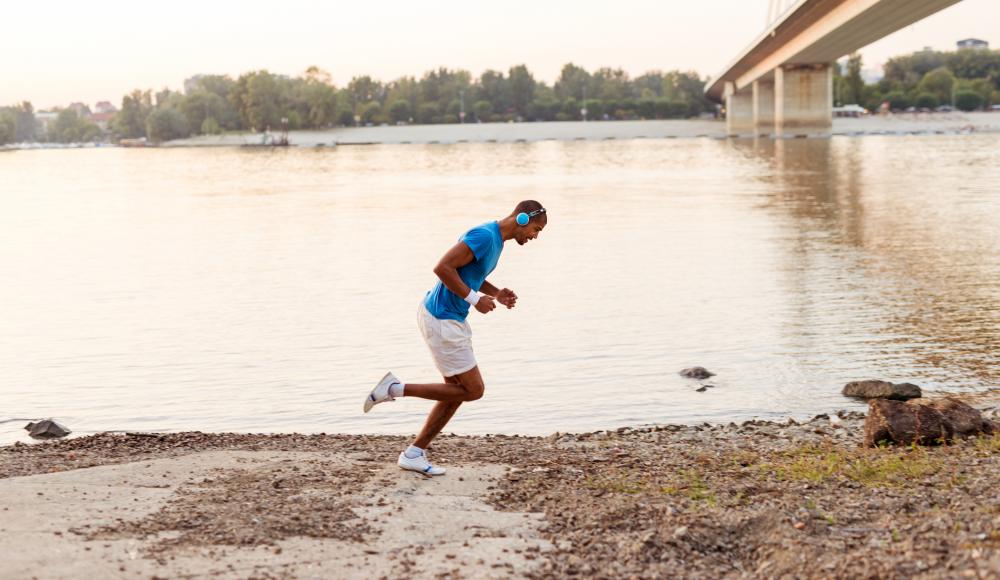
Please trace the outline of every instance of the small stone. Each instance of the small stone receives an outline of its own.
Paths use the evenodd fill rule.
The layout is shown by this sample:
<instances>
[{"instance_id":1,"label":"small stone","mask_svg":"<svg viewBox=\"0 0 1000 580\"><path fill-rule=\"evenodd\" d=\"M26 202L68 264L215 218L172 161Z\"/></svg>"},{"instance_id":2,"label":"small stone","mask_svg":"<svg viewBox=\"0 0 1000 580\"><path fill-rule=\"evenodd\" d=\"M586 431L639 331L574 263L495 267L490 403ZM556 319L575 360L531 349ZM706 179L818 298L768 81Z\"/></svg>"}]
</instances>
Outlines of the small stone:
<instances>
[{"instance_id":1,"label":"small stone","mask_svg":"<svg viewBox=\"0 0 1000 580\"><path fill-rule=\"evenodd\" d=\"M697 366L684 369L678 373L685 378L698 379L706 379L715 375L703 367Z\"/></svg>"},{"instance_id":2,"label":"small stone","mask_svg":"<svg viewBox=\"0 0 1000 580\"><path fill-rule=\"evenodd\" d=\"M674 539L680 539L686 536L688 532L688 528L685 526L680 526L675 529L673 535Z\"/></svg>"},{"instance_id":3,"label":"small stone","mask_svg":"<svg viewBox=\"0 0 1000 580\"><path fill-rule=\"evenodd\" d=\"M869 399L878 398L897 400L906 400L914 398L920 398L922 394L920 387L909 383L894 384L888 381L876 380L853 381L845 385L841 393L846 396Z\"/></svg>"},{"instance_id":4,"label":"small stone","mask_svg":"<svg viewBox=\"0 0 1000 580\"><path fill-rule=\"evenodd\" d=\"M51 439L64 437L71 433L69 429L51 419L47 419L36 422L29 422L24 428L29 432L29 436L36 439Z\"/></svg>"}]
</instances>

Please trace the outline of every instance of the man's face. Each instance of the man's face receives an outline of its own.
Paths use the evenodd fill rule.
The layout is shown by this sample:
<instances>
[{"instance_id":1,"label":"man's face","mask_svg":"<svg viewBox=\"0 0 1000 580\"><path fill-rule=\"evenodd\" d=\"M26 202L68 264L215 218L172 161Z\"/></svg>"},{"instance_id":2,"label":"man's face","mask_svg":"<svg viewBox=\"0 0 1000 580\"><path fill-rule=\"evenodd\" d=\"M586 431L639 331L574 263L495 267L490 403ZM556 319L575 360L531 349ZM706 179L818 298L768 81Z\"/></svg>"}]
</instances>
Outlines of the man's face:
<instances>
[{"instance_id":1,"label":"man's face","mask_svg":"<svg viewBox=\"0 0 1000 580\"><path fill-rule=\"evenodd\" d=\"M513 236L519 245L525 245L528 241L536 239L545 226L545 223L537 222L531 222L527 225L522 227L518 227Z\"/></svg>"}]
</instances>

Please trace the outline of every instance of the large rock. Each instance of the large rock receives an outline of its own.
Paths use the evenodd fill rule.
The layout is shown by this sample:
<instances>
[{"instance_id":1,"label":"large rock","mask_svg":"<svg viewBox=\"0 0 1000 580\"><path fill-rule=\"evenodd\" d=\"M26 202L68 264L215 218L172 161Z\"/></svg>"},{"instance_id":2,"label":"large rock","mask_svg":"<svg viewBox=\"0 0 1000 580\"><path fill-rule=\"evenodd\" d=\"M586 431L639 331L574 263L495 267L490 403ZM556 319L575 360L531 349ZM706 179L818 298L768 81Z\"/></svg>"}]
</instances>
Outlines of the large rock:
<instances>
[{"instance_id":1,"label":"large rock","mask_svg":"<svg viewBox=\"0 0 1000 580\"><path fill-rule=\"evenodd\" d=\"M909 383L902 383L894 384L887 381L875 380L866 380L847 383L841 392L846 396L870 399L880 398L896 400L905 400L922 397L920 386Z\"/></svg>"},{"instance_id":2,"label":"large rock","mask_svg":"<svg viewBox=\"0 0 1000 580\"><path fill-rule=\"evenodd\" d=\"M24 427L28 431L30 437L38 439L51 439L64 437L72 432L64 426L59 424L53 420L48 419L35 422L30 422Z\"/></svg>"},{"instance_id":3,"label":"large rock","mask_svg":"<svg viewBox=\"0 0 1000 580\"><path fill-rule=\"evenodd\" d=\"M957 399L946 397L946 398L915 401L910 404L915 404L933 408L940 412L951 425L955 437L968 437L983 433L990 434L996 431L997 427L992 421L984 417L980 411Z\"/></svg>"},{"instance_id":4,"label":"large rock","mask_svg":"<svg viewBox=\"0 0 1000 580\"><path fill-rule=\"evenodd\" d=\"M958 400L947 398L930 401L916 401L904 402L887 399L873 399L869 405L869 411L864 424L864 445L869 446L876 446L883 443L933 445L940 444L951 440L955 437L966 437L979 434L997 432L997 425L982 416L979 411Z\"/></svg>"},{"instance_id":5,"label":"large rock","mask_svg":"<svg viewBox=\"0 0 1000 580\"><path fill-rule=\"evenodd\" d=\"M703 367L692 367L681 370L679 374L684 377L694 379L703 380L715 375L712 373Z\"/></svg>"}]
</instances>

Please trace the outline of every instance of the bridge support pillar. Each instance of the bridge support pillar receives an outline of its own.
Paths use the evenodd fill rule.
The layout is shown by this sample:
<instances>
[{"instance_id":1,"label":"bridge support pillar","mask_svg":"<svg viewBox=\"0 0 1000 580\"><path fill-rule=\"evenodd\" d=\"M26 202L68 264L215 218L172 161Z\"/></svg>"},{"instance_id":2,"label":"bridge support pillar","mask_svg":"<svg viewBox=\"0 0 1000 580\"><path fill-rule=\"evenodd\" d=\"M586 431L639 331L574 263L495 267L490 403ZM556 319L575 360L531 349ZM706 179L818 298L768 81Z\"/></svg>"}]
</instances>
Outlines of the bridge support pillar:
<instances>
[{"instance_id":1,"label":"bridge support pillar","mask_svg":"<svg viewBox=\"0 0 1000 580\"><path fill-rule=\"evenodd\" d=\"M775 81L759 80L752 83L752 106L754 129L755 134L761 136L770 136L775 130Z\"/></svg>"},{"instance_id":2,"label":"bridge support pillar","mask_svg":"<svg viewBox=\"0 0 1000 580\"><path fill-rule=\"evenodd\" d=\"M727 134L734 136L754 134L753 99L752 89L746 88L738 92L733 83L729 82L725 86Z\"/></svg>"},{"instance_id":3,"label":"bridge support pillar","mask_svg":"<svg viewBox=\"0 0 1000 580\"><path fill-rule=\"evenodd\" d=\"M832 128L832 87L833 81L832 70L829 64L811 64L809 65L782 65L775 70L775 133L777 137L829 135Z\"/></svg>"}]
</instances>

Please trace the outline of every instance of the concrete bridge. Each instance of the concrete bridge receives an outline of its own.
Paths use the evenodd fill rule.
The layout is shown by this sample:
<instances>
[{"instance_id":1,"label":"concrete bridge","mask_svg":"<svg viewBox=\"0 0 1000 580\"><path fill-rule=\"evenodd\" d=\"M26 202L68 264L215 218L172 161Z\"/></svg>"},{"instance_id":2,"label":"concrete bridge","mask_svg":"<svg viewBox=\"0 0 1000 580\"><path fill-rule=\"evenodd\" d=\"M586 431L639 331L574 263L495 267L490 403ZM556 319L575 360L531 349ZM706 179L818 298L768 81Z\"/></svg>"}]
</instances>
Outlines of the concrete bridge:
<instances>
[{"instance_id":1,"label":"concrete bridge","mask_svg":"<svg viewBox=\"0 0 1000 580\"><path fill-rule=\"evenodd\" d=\"M961 0L799 0L793 3L771 0L770 23L762 34L718 75L707 82L706 93L709 98L726 104L727 129L730 135L763 135L780 137L829 134L832 124L832 65L837 59Z\"/></svg>"}]
</instances>

